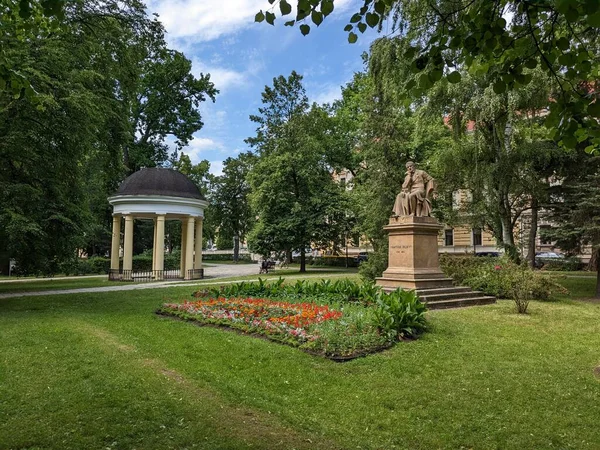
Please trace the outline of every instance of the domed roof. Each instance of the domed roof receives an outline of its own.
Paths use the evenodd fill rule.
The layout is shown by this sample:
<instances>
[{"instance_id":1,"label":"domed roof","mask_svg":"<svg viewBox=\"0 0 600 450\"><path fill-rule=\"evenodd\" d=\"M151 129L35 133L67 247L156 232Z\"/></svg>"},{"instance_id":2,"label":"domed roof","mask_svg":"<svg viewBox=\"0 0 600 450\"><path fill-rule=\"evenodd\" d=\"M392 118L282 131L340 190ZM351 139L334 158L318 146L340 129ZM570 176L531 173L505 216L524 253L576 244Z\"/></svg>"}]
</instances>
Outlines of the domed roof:
<instances>
[{"instance_id":1,"label":"domed roof","mask_svg":"<svg viewBox=\"0 0 600 450\"><path fill-rule=\"evenodd\" d=\"M183 174L173 169L159 168L144 168L131 175L123 181L115 195L153 195L179 197L205 200L198 188L192 181Z\"/></svg>"}]
</instances>

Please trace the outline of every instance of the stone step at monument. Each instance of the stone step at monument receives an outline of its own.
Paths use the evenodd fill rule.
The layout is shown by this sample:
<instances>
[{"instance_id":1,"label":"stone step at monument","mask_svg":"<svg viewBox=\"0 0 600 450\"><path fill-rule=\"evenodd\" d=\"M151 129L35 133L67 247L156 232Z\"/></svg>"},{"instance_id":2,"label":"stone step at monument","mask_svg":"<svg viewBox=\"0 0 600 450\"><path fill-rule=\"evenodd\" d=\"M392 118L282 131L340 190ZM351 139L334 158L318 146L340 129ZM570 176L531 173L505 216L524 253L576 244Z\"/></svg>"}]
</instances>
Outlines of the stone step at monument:
<instances>
[{"instance_id":1,"label":"stone step at monument","mask_svg":"<svg viewBox=\"0 0 600 450\"><path fill-rule=\"evenodd\" d=\"M442 309L446 309L463 307L478 306L487 305L496 303L496 297L484 296L480 294L480 296L468 298L458 299L452 299L433 301L427 301L425 302L429 310Z\"/></svg>"},{"instance_id":2,"label":"stone step at monument","mask_svg":"<svg viewBox=\"0 0 600 450\"><path fill-rule=\"evenodd\" d=\"M441 309L462 307L492 304L496 302L496 298L492 296L487 296L481 292L472 290L471 288L462 286L435 288L422 289L416 288L417 294L422 301L427 304L428 309ZM391 292L396 289L387 286L383 291Z\"/></svg>"}]
</instances>

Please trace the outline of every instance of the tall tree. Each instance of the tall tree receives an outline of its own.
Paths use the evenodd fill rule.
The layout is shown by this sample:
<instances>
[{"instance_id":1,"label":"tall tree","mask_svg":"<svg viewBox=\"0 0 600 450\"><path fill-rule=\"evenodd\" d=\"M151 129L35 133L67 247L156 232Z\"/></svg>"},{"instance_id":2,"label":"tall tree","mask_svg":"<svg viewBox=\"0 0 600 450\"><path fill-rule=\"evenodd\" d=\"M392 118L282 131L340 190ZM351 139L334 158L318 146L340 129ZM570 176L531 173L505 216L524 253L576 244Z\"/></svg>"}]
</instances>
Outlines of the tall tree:
<instances>
[{"instance_id":1,"label":"tall tree","mask_svg":"<svg viewBox=\"0 0 600 450\"><path fill-rule=\"evenodd\" d=\"M175 137L176 152L187 145L195 132L203 126L198 106L209 97L214 102L217 91L210 79L210 75L200 74L198 79L191 72L191 61L178 51L170 50L165 47L162 28L158 28L157 35L151 36L150 42L159 48L145 49L147 53L137 66L141 76L140 82L132 86L129 92L123 92L127 107L131 110L130 121L131 132L130 141L124 148L124 162L129 171L133 172L144 166L152 166L163 163L168 157L168 146L164 139L170 135Z\"/></svg>"},{"instance_id":2,"label":"tall tree","mask_svg":"<svg viewBox=\"0 0 600 450\"><path fill-rule=\"evenodd\" d=\"M259 109L259 115L250 118L259 125L256 136L247 140L257 151L257 161L250 174L252 204L257 217L257 222L249 236L249 242L252 248L264 254L274 251L285 251L298 250L300 254L300 272L306 271L306 248L313 244L326 246L342 234L349 207L344 189L333 181L332 174L334 168L330 157L333 152L331 134L331 119L327 111L314 105L309 109L305 91L301 83L302 77L294 72L287 78L281 76L274 79L273 87L266 87L263 93L263 107Z\"/></svg>"},{"instance_id":3,"label":"tall tree","mask_svg":"<svg viewBox=\"0 0 600 450\"><path fill-rule=\"evenodd\" d=\"M597 157L591 157L585 158L580 155L572 161L578 163L576 170L570 171L570 175L565 177L553 187L552 201L545 206L551 211L550 218L554 226L545 232L543 236L555 240L557 246L563 250L579 254L585 246L590 246L592 250L592 260L598 273L595 296L600 298L600 249L600 165Z\"/></svg>"},{"instance_id":4,"label":"tall tree","mask_svg":"<svg viewBox=\"0 0 600 450\"><path fill-rule=\"evenodd\" d=\"M30 94L21 89L0 89L0 156L5 163L0 168L0 253L9 253L25 271L56 271L60 262L76 255L76 249L87 248L92 253L104 254L110 234L110 209L106 201L124 175L123 155L137 134L133 127L133 104L144 104L145 123L177 123L181 114L182 132L181 143L185 143L185 133L201 124L197 115L183 112L197 101L188 97L181 83L202 82L208 98L215 92L207 77L197 80L184 74L190 63L179 55L169 52L163 39L164 30L160 22L147 16L144 5L136 0L116 1L70 2L63 10L62 26L53 33L35 33L25 38L0 33L1 39L10 40L9 45L3 46L2 59L16 63L20 72L35 92ZM159 88L169 95L174 105L160 109L151 97ZM172 83L182 89L180 96L170 94L166 84L161 88L156 80L166 83L172 73ZM159 142L167 129L175 133L170 127L153 128ZM0 11L2 26L7 16L7 9ZM140 94L133 102L132 92Z\"/></svg>"},{"instance_id":5,"label":"tall tree","mask_svg":"<svg viewBox=\"0 0 600 450\"><path fill-rule=\"evenodd\" d=\"M244 240L248 232L253 225L254 219L250 205L250 185L248 181L248 176L256 157L251 153L242 153L236 158L227 158L224 162L223 175L215 177L211 185L211 210L214 214L216 223L220 233L233 237L233 259L236 263L239 259L240 241Z\"/></svg>"}]
</instances>

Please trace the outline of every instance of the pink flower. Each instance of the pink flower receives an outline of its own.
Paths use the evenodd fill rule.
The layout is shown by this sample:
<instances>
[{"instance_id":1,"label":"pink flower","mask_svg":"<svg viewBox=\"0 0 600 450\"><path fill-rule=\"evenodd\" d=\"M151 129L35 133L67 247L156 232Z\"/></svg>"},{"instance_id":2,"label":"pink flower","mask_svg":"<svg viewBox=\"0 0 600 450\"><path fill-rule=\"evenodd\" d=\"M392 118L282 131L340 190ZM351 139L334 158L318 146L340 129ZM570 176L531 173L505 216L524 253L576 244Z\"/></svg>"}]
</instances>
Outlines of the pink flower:
<instances>
[{"instance_id":1,"label":"pink flower","mask_svg":"<svg viewBox=\"0 0 600 450\"><path fill-rule=\"evenodd\" d=\"M497 265L493 268L496 270L500 270L503 268L499 265Z\"/></svg>"}]
</instances>

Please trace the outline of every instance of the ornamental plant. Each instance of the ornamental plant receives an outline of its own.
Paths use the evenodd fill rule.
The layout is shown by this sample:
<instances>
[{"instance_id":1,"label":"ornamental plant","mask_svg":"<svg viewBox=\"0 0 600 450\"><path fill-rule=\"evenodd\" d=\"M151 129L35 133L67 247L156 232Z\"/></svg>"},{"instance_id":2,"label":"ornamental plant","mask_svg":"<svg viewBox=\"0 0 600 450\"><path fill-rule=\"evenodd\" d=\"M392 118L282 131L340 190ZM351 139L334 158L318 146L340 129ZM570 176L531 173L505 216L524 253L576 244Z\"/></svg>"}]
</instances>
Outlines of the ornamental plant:
<instances>
[{"instance_id":1,"label":"ornamental plant","mask_svg":"<svg viewBox=\"0 0 600 450\"><path fill-rule=\"evenodd\" d=\"M426 319L425 317L426 307L419 299L415 291L404 291L399 289L391 293L379 295L376 303L375 316L376 323L381 332L386 334L392 339L407 337L413 338L422 332L426 330Z\"/></svg>"},{"instance_id":2,"label":"ornamental plant","mask_svg":"<svg viewBox=\"0 0 600 450\"><path fill-rule=\"evenodd\" d=\"M167 303L163 305L159 312L197 321L207 324L223 325L270 336L276 336L284 338L292 338L299 343L309 340L313 340L317 337L311 330L312 325L325 321L339 319L342 315L341 311L331 309L326 305L322 306L311 303L293 303L263 299L245 298L229 298L219 297L181 303Z\"/></svg>"}]
</instances>

